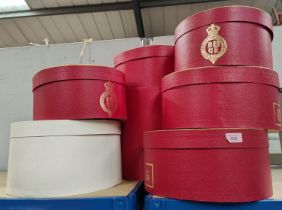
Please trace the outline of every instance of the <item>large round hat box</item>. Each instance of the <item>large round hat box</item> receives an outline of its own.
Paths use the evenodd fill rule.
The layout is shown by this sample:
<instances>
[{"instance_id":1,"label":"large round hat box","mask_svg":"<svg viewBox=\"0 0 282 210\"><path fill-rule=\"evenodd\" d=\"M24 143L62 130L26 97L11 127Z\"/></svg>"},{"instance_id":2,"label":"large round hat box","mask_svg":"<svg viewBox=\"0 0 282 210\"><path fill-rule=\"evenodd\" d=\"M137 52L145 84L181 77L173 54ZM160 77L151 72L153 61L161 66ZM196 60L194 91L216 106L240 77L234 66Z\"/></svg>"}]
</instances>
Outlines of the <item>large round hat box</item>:
<instances>
[{"instance_id":1,"label":"large round hat box","mask_svg":"<svg viewBox=\"0 0 282 210\"><path fill-rule=\"evenodd\" d=\"M267 133L263 130L233 129L219 129L201 130L183 129L181 130L167 130L146 132L144 136L145 160L145 188L149 193L160 196L177 199L210 202L248 202L266 199L272 196L272 187L268 148L268 140Z\"/></svg>"},{"instance_id":2,"label":"large round hat box","mask_svg":"<svg viewBox=\"0 0 282 210\"><path fill-rule=\"evenodd\" d=\"M185 128L258 128L272 130L280 130L281 125L279 91L279 81L278 74L274 71L266 68L237 66L227 67L205 67L198 69L192 69L184 71L178 71L164 77L162 81L162 123L164 129Z\"/></svg>"},{"instance_id":3,"label":"large round hat box","mask_svg":"<svg viewBox=\"0 0 282 210\"><path fill-rule=\"evenodd\" d=\"M162 77L174 70L174 47L166 45L154 45L150 46L141 47L137 48L126 51L119 54L115 57L115 68L121 71L125 74L126 85L129 87L140 87L144 86L149 87L159 87L161 82Z\"/></svg>"},{"instance_id":4,"label":"large round hat box","mask_svg":"<svg viewBox=\"0 0 282 210\"><path fill-rule=\"evenodd\" d=\"M28 121L12 123L11 128L11 135L7 185L6 194L18 197L51 197L76 195L88 193L109 188L121 182L120 126L119 121L101 120L78 121L58 120L52 121Z\"/></svg>"},{"instance_id":5,"label":"large round hat box","mask_svg":"<svg viewBox=\"0 0 282 210\"><path fill-rule=\"evenodd\" d=\"M144 132L152 130L161 129L161 91L159 87L155 88L149 87L140 87L136 88L126 88L127 102L127 109L128 119L123 123L122 134L122 164L123 178L129 180L144 180L144 159L143 140L143 136Z\"/></svg>"},{"instance_id":6,"label":"large round hat box","mask_svg":"<svg viewBox=\"0 0 282 210\"><path fill-rule=\"evenodd\" d=\"M108 67L89 65L69 65L67 66L59 66L45 69L37 73L33 78L33 96L34 100L33 109L33 120L74 119L105 119L126 120L125 90L124 83L124 74L116 69Z\"/></svg>"},{"instance_id":7,"label":"large round hat box","mask_svg":"<svg viewBox=\"0 0 282 210\"><path fill-rule=\"evenodd\" d=\"M177 27L175 31L175 71L184 70L191 68L215 65L252 65L273 68L272 57L272 51L271 42L273 38L272 25L272 18L268 13L262 10L255 8L243 6L227 6L223 7L215 8L200 12L183 20Z\"/></svg>"}]
</instances>

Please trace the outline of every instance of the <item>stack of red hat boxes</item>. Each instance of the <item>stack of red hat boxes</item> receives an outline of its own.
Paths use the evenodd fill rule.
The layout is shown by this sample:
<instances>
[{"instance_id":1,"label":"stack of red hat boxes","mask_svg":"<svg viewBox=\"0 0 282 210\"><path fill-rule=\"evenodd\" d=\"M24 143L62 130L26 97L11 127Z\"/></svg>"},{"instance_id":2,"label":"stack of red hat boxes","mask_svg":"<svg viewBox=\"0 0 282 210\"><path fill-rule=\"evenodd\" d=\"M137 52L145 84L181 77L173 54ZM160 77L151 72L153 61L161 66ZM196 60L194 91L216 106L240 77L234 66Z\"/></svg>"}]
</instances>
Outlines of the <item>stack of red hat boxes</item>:
<instances>
[{"instance_id":1,"label":"stack of red hat boxes","mask_svg":"<svg viewBox=\"0 0 282 210\"><path fill-rule=\"evenodd\" d=\"M254 8L239 6L216 8L201 12L185 19L177 27L175 33L175 71L162 79L162 130L147 131L144 136L145 160L145 182L146 190L152 194L172 198L198 201L215 202L247 202L265 199L271 197L272 193L270 166L268 155L268 142L267 131L272 130L279 130L281 121L278 89L279 85L278 75L272 68L271 42L273 37L271 17L264 11Z\"/></svg>"}]
</instances>

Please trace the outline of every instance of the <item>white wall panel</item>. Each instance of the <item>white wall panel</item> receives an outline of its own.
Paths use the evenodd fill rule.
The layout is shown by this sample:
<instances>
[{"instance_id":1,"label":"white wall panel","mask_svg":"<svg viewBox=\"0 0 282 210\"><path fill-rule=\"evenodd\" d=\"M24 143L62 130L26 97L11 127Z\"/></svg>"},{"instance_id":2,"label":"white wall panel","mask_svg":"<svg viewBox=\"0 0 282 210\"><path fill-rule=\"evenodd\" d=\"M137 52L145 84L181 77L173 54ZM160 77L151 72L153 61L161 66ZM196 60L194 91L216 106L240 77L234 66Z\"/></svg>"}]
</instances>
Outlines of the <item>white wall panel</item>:
<instances>
[{"instance_id":1,"label":"white wall panel","mask_svg":"<svg viewBox=\"0 0 282 210\"><path fill-rule=\"evenodd\" d=\"M154 45L174 45L174 36L172 35L168 36L164 36L154 37L153 42Z\"/></svg>"},{"instance_id":2,"label":"white wall panel","mask_svg":"<svg viewBox=\"0 0 282 210\"><path fill-rule=\"evenodd\" d=\"M282 26L275 26L277 27L273 27L274 35L274 39L272 44L273 60L274 64L274 68L279 74L280 83L280 87L282 87L282 61L281 57L282 53Z\"/></svg>"}]
</instances>

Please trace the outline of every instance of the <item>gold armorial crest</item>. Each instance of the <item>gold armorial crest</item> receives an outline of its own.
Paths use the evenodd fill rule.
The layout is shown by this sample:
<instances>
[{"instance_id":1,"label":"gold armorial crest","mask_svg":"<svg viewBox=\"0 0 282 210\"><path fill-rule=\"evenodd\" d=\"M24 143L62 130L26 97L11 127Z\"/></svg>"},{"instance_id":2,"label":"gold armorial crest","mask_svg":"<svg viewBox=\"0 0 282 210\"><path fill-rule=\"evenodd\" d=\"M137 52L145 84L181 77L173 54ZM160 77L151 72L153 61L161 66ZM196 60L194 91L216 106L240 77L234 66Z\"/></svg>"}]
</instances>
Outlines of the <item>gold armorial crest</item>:
<instances>
[{"instance_id":1,"label":"gold armorial crest","mask_svg":"<svg viewBox=\"0 0 282 210\"><path fill-rule=\"evenodd\" d=\"M273 102L273 106L274 118L274 122L276 126L281 126L281 118L280 105L279 103Z\"/></svg>"},{"instance_id":2,"label":"gold armorial crest","mask_svg":"<svg viewBox=\"0 0 282 210\"><path fill-rule=\"evenodd\" d=\"M102 93L100 97L100 105L104 112L109 113L107 114L111 117L116 110L117 110L118 106L117 96L115 92L115 88L114 84L113 84L109 81L104 84L105 88L105 92Z\"/></svg>"},{"instance_id":3,"label":"gold armorial crest","mask_svg":"<svg viewBox=\"0 0 282 210\"><path fill-rule=\"evenodd\" d=\"M144 182L146 186L150 188L154 188L154 165L151 163L145 163L145 173Z\"/></svg>"},{"instance_id":4,"label":"gold armorial crest","mask_svg":"<svg viewBox=\"0 0 282 210\"><path fill-rule=\"evenodd\" d=\"M206 29L206 31L208 35L204 40L201 45L201 49L200 50L202 55L205 59L210 61L213 64L226 53L227 48L227 44L225 39L218 34L221 27L213 24Z\"/></svg>"}]
</instances>

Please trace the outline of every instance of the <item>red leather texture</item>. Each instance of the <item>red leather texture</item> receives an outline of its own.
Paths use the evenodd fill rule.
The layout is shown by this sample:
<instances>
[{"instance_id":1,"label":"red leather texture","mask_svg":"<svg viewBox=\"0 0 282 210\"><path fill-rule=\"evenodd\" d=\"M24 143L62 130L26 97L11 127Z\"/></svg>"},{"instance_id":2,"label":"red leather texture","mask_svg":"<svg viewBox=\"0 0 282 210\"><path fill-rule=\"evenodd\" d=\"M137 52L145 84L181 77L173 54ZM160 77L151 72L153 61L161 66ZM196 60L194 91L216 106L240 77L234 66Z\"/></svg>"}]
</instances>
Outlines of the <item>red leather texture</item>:
<instances>
[{"instance_id":1,"label":"red leather texture","mask_svg":"<svg viewBox=\"0 0 282 210\"><path fill-rule=\"evenodd\" d=\"M184 70L190 68L217 65L242 65L261 66L271 68L273 67L271 42L273 37L272 26L272 20L269 14L261 10L254 8L238 6L232 6L228 7L224 7L207 10L186 18L178 25L175 31L175 71ZM221 52L222 44L218 44L215 47L213 42L220 39L208 34L206 30L213 24L219 27L217 34L221 36L226 42L226 52L213 63L202 56L201 51L202 44L207 37L210 37L209 44L205 47L211 47L213 53L218 53L213 51L217 46Z\"/></svg>"},{"instance_id":2,"label":"red leather texture","mask_svg":"<svg viewBox=\"0 0 282 210\"><path fill-rule=\"evenodd\" d=\"M145 189L152 194L177 199L212 202L248 202L265 199L271 197L272 191L270 168L268 153L268 142L267 133L262 130L233 129L213 130L186 130L173 130L146 132L144 136L145 158ZM242 134L242 142L230 143L227 138L227 134L237 135Z\"/></svg>"},{"instance_id":3,"label":"red leather texture","mask_svg":"<svg viewBox=\"0 0 282 210\"><path fill-rule=\"evenodd\" d=\"M161 128L161 97L160 88L144 87L140 87L138 88L127 88L126 92L127 98L127 110L128 116L127 121L123 124L122 135L122 156L123 178L130 180L144 180L144 170L143 139L143 135L144 131L156 130Z\"/></svg>"},{"instance_id":4,"label":"red leather texture","mask_svg":"<svg viewBox=\"0 0 282 210\"><path fill-rule=\"evenodd\" d=\"M36 74L33 79L33 95L34 99L33 112L33 120L39 120L66 119L109 119L126 120L125 89L124 84L124 74L112 68L86 65L71 65L69 66L59 66L43 70Z\"/></svg>"},{"instance_id":5,"label":"red leather texture","mask_svg":"<svg viewBox=\"0 0 282 210\"><path fill-rule=\"evenodd\" d=\"M115 68L125 73L126 83L127 87L144 87L142 86L151 87L159 87L162 77L171 72L174 71L174 46L158 45L149 46L137 48L127 51L121 53L115 57Z\"/></svg>"},{"instance_id":6,"label":"red leather texture","mask_svg":"<svg viewBox=\"0 0 282 210\"><path fill-rule=\"evenodd\" d=\"M279 91L278 89L279 85L278 75L274 71L267 69L251 67L209 67L207 68L197 69L175 72L165 77L162 81L162 121L163 129L186 128L257 128L273 130L280 130L281 125Z\"/></svg>"}]
</instances>

